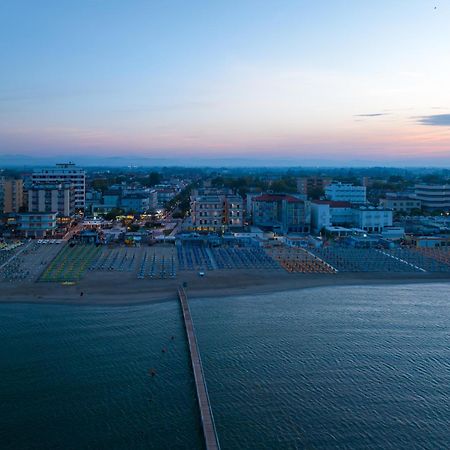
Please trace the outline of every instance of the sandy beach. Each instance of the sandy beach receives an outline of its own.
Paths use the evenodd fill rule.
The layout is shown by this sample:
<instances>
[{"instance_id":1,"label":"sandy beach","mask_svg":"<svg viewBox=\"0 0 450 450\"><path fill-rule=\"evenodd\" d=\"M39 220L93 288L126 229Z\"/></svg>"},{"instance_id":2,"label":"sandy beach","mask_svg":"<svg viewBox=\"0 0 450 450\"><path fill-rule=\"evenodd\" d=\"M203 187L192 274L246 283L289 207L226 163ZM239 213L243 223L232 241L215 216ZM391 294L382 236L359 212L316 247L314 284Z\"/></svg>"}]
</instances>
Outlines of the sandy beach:
<instances>
[{"instance_id":1,"label":"sandy beach","mask_svg":"<svg viewBox=\"0 0 450 450\"><path fill-rule=\"evenodd\" d=\"M93 305L131 305L172 300L177 298L177 287L187 282L187 291L190 298L211 297L217 298L238 295L261 294L327 286L408 284L442 282L450 282L450 274L430 273L359 273L313 274L290 273L280 270L218 270L207 273L203 278L192 272L181 272L176 279L152 279L138 280L134 274L106 272L88 272L81 281L71 285L56 283L34 282L0 283L0 302Z\"/></svg>"}]
</instances>

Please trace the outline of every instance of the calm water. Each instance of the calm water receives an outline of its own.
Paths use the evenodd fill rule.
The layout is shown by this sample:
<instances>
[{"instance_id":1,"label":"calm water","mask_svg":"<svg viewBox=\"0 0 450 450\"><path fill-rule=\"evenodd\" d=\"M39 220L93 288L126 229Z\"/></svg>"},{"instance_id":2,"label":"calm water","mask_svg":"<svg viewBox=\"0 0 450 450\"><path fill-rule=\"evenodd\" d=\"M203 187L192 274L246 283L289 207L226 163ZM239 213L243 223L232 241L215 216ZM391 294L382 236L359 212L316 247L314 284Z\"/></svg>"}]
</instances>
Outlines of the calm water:
<instances>
[{"instance_id":1,"label":"calm water","mask_svg":"<svg viewBox=\"0 0 450 450\"><path fill-rule=\"evenodd\" d=\"M427 448L450 448L450 302L449 285L332 288L322 288L265 296L190 300L222 449ZM143 306L107 308L30 305L0 305L0 447L13 449L134 448L201 449L199 422L181 318L177 302ZM152 378L148 373L150 367L157 368L157 376Z\"/></svg>"}]
</instances>

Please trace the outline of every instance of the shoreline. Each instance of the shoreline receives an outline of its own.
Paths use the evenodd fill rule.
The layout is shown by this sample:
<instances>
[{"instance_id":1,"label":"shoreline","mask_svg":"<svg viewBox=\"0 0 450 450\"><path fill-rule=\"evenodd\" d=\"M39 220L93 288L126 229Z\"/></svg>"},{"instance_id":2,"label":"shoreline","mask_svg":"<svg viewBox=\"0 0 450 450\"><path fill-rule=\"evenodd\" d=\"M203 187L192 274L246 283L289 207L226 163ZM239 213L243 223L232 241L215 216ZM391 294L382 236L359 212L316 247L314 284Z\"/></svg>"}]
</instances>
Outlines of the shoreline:
<instances>
[{"instance_id":1,"label":"shoreline","mask_svg":"<svg viewBox=\"0 0 450 450\"><path fill-rule=\"evenodd\" d=\"M411 285L415 284L450 283L450 274L441 273L412 274L404 273L367 273L309 274L291 274L277 270L265 272L257 271L228 270L209 272L203 279L194 273L181 273L177 279L163 279L138 280L131 274L119 278L113 273L89 274L83 280L73 285L64 285L57 283L33 282L12 284L0 282L0 304L34 304L88 306L135 306L177 300L177 287L185 281L187 285L187 292L190 299L237 297L241 295L261 295L324 287L367 286Z\"/></svg>"}]
</instances>

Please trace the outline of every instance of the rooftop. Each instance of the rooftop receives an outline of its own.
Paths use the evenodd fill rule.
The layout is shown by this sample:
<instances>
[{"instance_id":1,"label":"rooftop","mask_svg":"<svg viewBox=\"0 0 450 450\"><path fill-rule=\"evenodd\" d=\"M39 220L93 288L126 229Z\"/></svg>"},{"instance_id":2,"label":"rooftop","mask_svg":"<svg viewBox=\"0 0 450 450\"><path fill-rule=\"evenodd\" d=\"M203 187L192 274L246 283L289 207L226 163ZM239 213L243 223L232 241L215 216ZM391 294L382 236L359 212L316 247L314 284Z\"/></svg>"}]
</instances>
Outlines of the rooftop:
<instances>
[{"instance_id":1,"label":"rooftop","mask_svg":"<svg viewBox=\"0 0 450 450\"><path fill-rule=\"evenodd\" d=\"M279 201L296 202L300 203L304 201L296 197L284 194L264 194L253 198L253 201L264 202L277 202Z\"/></svg>"}]
</instances>

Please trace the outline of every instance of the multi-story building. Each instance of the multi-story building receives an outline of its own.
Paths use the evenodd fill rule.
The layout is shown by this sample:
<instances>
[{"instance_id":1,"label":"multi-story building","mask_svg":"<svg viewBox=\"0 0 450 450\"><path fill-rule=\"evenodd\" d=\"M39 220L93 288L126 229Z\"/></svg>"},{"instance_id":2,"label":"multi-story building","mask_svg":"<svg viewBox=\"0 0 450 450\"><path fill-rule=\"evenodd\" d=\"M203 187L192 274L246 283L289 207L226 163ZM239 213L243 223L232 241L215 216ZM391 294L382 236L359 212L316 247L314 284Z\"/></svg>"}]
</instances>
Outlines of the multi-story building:
<instances>
[{"instance_id":1,"label":"multi-story building","mask_svg":"<svg viewBox=\"0 0 450 450\"><path fill-rule=\"evenodd\" d=\"M410 213L414 210L419 210L422 208L422 204L421 200L411 195L404 195L393 193L387 193L386 198L380 199L380 205L387 209L391 209L395 212L401 212Z\"/></svg>"},{"instance_id":2,"label":"multi-story building","mask_svg":"<svg viewBox=\"0 0 450 450\"><path fill-rule=\"evenodd\" d=\"M126 198L130 196L139 196L143 198L146 198L145 202L149 204L146 207L147 209L156 210L158 206L158 194L156 190L152 188L135 187L137 188L126 188L122 190L122 198Z\"/></svg>"},{"instance_id":3,"label":"multi-story building","mask_svg":"<svg viewBox=\"0 0 450 450\"><path fill-rule=\"evenodd\" d=\"M415 195L418 200L420 200L424 209L433 210L443 210L450 211L450 184L442 185L418 184L415 187Z\"/></svg>"},{"instance_id":4,"label":"multi-story building","mask_svg":"<svg viewBox=\"0 0 450 450\"><path fill-rule=\"evenodd\" d=\"M326 187L332 183L332 178L324 177L320 177L314 176L316 177L303 177L297 178L297 189L298 193L308 196L315 191L324 191Z\"/></svg>"},{"instance_id":5,"label":"multi-story building","mask_svg":"<svg viewBox=\"0 0 450 450\"><path fill-rule=\"evenodd\" d=\"M70 183L73 185L75 206L76 209L85 209L85 172L82 168L77 168L74 163L64 163L62 164L56 164L56 167L39 169L34 170L31 176L31 183L34 185L41 184Z\"/></svg>"},{"instance_id":6,"label":"multi-story building","mask_svg":"<svg viewBox=\"0 0 450 450\"><path fill-rule=\"evenodd\" d=\"M7 179L3 177L0 177L0 213L17 213L23 205L23 180L19 179Z\"/></svg>"},{"instance_id":7,"label":"multi-story building","mask_svg":"<svg viewBox=\"0 0 450 450\"><path fill-rule=\"evenodd\" d=\"M345 183L339 183L333 182L325 188L325 195L328 200L335 201L340 201L349 202L355 204L364 204L367 202L366 191L366 186L356 186L351 184Z\"/></svg>"},{"instance_id":8,"label":"multi-story building","mask_svg":"<svg viewBox=\"0 0 450 450\"><path fill-rule=\"evenodd\" d=\"M235 195L227 195L224 199L224 209L225 215L224 220L228 228L239 227L243 227L244 213L244 205L242 197Z\"/></svg>"},{"instance_id":9,"label":"multi-story building","mask_svg":"<svg viewBox=\"0 0 450 450\"><path fill-rule=\"evenodd\" d=\"M122 197L120 204L122 209L126 211L133 211L138 213L142 213L146 212L150 209L150 205L149 196L145 194L141 193L136 193L134 194L129 194Z\"/></svg>"},{"instance_id":10,"label":"multi-story building","mask_svg":"<svg viewBox=\"0 0 450 450\"><path fill-rule=\"evenodd\" d=\"M252 205L252 216L253 224L259 226L266 227L286 233L291 232L308 232L310 228L310 216L305 201L291 195L279 194L264 194L253 198Z\"/></svg>"},{"instance_id":11,"label":"multi-story building","mask_svg":"<svg viewBox=\"0 0 450 450\"><path fill-rule=\"evenodd\" d=\"M89 212L92 213L92 209L94 205L101 203L102 199L102 193L93 189L90 189L86 191L85 205L85 212Z\"/></svg>"},{"instance_id":12,"label":"multi-story building","mask_svg":"<svg viewBox=\"0 0 450 450\"><path fill-rule=\"evenodd\" d=\"M28 212L38 213L39 212L55 212L60 216L68 217L74 214L75 208L75 195L73 185L70 183L58 183L53 184L39 184L33 185L27 189L27 206Z\"/></svg>"},{"instance_id":13,"label":"multi-story building","mask_svg":"<svg viewBox=\"0 0 450 450\"><path fill-rule=\"evenodd\" d=\"M157 197L157 201L158 207L163 207L178 194L179 190L176 187L168 185L157 185L154 190L155 190Z\"/></svg>"},{"instance_id":14,"label":"multi-story building","mask_svg":"<svg viewBox=\"0 0 450 450\"><path fill-rule=\"evenodd\" d=\"M392 210L382 207L363 206L353 209L354 221L353 219L354 226L370 233L381 233L385 227L392 227L393 221L393 214Z\"/></svg>"},{"instance_id":15,"label":"multi-story building","mask_svg":"<svg viewBox=\"0 0 450 450\"><path fill-rule=\"evenodd\" d=\"M18 231L25 237L34 237L39 238L53 235L57 226L57 212L27 212L25 213L19 213L17 216Z\"/></svg>"},{"instance_id":16,"label":"multi-story building","mask_svg":"<svg viewBox=\"0 0 450 450\"><path fill-rule=\"evenodd\" d=\"M324 228L331 226L354 227L361 229L370 233L381 233L385 227L392 227L393 221L393 214L392 210L384 207L362 206L353 206L348 202L336 202L330 201L319 200L311 202L311 217L312 227L315 232L318 232Z\"/></svg>"},{"instance_id":17,"label":"multi-story building","mask_svg":"<svg viewBox=\"0 0 450 450\"><path fill-rule=\"evenodd\" d=\"M243 202L242 198L238 195L212 194L207 194L203 195L196 193L191 198L191 219L193 228L200 231L206 231L223 232L231 228L238 228L243 226L244 213Z\"/></svg>"},{"instance_id":18,"label":"multi-story building","mask_svg":"<svg viewBox=\"0 0 450 450\"><path fill-rule=\"evenodd\" d=\"M332 226L351 226L353 223L353 216L352 205L350 202L340 201L318 200L311 201L311 221L312 227L315 232L319 232L322 228Z\"/></svg>"}]
</instances>

